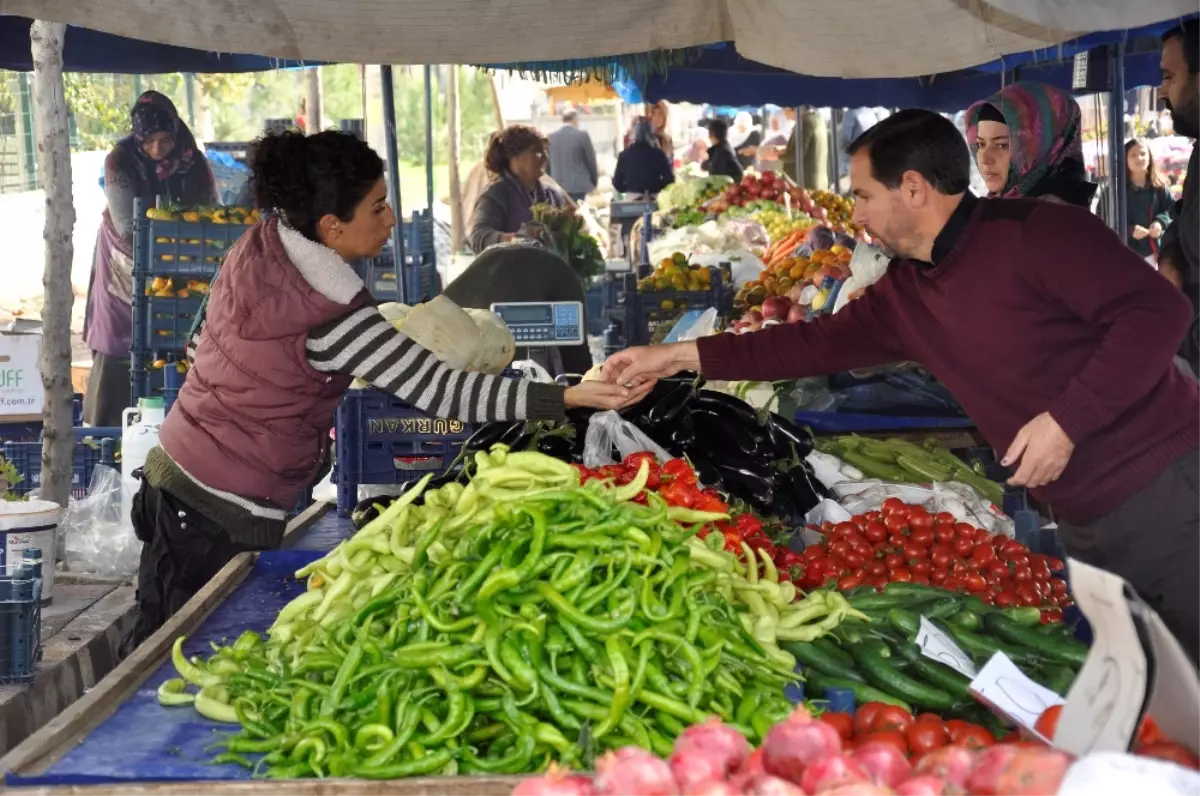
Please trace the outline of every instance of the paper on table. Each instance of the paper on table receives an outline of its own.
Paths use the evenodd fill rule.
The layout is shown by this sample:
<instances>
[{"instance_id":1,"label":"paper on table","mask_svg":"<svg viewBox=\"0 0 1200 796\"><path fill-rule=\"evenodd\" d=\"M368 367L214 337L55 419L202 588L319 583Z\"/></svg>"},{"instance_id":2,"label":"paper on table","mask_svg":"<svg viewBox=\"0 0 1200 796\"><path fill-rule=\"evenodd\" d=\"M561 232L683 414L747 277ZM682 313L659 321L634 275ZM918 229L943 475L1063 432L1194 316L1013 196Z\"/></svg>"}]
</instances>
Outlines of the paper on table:
<instances>
[{"instance_id":1,"label":"paper on table","mask_svg":"<svg viewBox=\"0 0 1200 796\"><path fill-rule=\"evenodd\" d=\"M1084 757L1072 764L1058 790L1058 796L1092 796L1099 793L1152 793L1156 796L1192 796L1200 791L1200 774L1166 761L1111 752L1101 752Z\"/></svg>"},{"instance_id":2,"label":"paper on table","mask_svg":"<svg viewBox=\"0 0 1200 796\"><path fill-rule=\"evenodd\" d=\"M1064 703L1062 697L1028 678L1005 654L996 652L970 684L970 690L978 698L1003 715L1038 737L1043 737L1034 731L1035 722L1047 708Z\"/></svg>"},{"instance_id":3,"label":"paper on table","mask_svg":"<svg viewBox=\"0 0 1200 796\"><path fill-rule=\"evenodd\" d=\"M926 618L922 615L916 641L924 656L951 668L969 678L974 678L978 671L971 660L955 642Z\"/></svg>"}]
</instances>

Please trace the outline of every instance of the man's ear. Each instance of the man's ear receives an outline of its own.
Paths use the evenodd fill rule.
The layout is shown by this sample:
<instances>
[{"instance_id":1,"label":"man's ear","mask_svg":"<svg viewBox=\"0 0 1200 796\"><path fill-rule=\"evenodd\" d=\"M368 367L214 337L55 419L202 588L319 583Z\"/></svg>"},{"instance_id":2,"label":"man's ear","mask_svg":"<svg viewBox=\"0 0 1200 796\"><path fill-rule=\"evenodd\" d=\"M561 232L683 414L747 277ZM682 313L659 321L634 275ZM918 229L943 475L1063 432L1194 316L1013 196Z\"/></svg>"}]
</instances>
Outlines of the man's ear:
<instances>
[{"instance_id":1,"label":"man's ear","mask_svg":"<svg viewBox=\"0 0 1200 796\"><path fill-rule=\"evenodd\" d=\"M929 184L916 170L908 170L903 175L900 188L904 199L910 206L923 206L928 200Z\"/></svg>"}]
</instances>

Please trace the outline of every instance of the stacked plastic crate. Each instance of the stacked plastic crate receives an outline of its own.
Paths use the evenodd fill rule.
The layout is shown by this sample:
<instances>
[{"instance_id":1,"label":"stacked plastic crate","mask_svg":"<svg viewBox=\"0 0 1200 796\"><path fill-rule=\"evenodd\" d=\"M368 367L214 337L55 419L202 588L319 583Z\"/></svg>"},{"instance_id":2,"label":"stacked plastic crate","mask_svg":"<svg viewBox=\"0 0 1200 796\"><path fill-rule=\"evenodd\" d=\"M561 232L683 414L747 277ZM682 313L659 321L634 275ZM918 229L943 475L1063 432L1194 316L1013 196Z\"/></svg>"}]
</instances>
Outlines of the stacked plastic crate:
<instances>
[{"instance_id":1,"label":"stacked plastic crate","mask_svg":"<svg viewBox=\"0 0 1200 796\"><path fill-rule=\"evenodd\" d=\"M247 227L248 214L221 209L211 212L187 211L177 220L147 218L147 206L138 201L135 206L133 289L133 346L131 352L131 406L140 398L163 395L163 371L168 367L185 368L185 349L190 331L224 256Z\"/></svg>"},{"instance_id":2,"label":"stacked plastic crate","mask_svg":"<svg viewBox=\"0 0 1200 796\"><path fill-rule=\"evenodd\" d=\"M672 325L687 311L715 308L722 317L727 317L732 308L732 291L728 289L726 274L722 269L712 268L708 291L667 291L639 292L637 288L637 277L631 274L624 277L624 291L619 300L623 310L622 340L618 341L621 346L645 345L654 342L661 342Z\"/></svg>"},{"instance_id":3,"label":"stacked plastic crate","mask_svg":"<svg viewBox=\"0 0 1200 796\"><path fill-rule=\"evenodd\" d=\"M404 224L403 233L405 246L404 291L404 303L412 305L426 301L441 293L441 282L437 269L434 224L431 212L427 210L413 213L411 222ZM363 262L358 270L372 295L379 301L398 301L400 296L398 288L395 253L389 245L379 257Z\"/></svg>"}]
</instances>

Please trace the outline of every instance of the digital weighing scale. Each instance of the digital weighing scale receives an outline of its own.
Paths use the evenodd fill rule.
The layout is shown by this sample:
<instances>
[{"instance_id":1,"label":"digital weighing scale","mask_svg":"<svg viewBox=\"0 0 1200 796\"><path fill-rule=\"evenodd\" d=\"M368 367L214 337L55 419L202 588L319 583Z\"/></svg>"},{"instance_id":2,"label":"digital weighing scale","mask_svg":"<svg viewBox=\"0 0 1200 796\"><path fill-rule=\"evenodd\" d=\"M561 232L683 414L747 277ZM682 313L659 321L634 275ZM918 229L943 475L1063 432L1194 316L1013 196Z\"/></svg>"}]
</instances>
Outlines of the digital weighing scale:
<instances>
[{"instance_id":1,"label":"digital weighing scale","mask_svg":"<svg viewBox=\"0 0 1200 796\"><path fill-rule=\"evenodd\" d=\"M517 346L526 348L528 359L538 367L523 370L532 379L550 378L552 373L559 372L559 377L551 380L562 382L568 374L564 374L561 357L556 349L560 347L581 345L586 342L586 331L583 304L579 302L497 302L490 305L490 310L502 320L511 332Z\"/></svg>"}]
</instances>

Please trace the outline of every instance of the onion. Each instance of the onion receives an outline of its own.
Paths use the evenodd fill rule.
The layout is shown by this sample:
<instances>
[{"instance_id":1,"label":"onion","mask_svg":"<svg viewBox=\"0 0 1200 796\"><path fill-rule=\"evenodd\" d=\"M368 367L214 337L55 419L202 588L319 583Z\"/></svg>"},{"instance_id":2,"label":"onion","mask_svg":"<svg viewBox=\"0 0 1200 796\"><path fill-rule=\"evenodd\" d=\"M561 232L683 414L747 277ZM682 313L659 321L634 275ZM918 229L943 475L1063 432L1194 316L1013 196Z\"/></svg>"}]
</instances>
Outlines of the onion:
<instances>
[{"instance_id":1,"label":"onion","mask_svg":"<svg viewBox=\"0 0 1200 796\"><path fill-rule=\"evenodd\" d=\"M597 773L593 783L594 792L599 796L624 796L629 793L641 796L675 796L679 790L668 764L647 751L637 747L623 747L615 752L611 752L597 761L596 768Z\"/></svg>"},{"instance_id":2,"label":"onion","mask_svg":"<svg viewBox=\"0 0 1200 796\"><path fill-rule=\"evenodd\" d=\"M823 758L839 755L841 751L841 740L835 729L826 723L814 721L806 709L799 707L784 720L770 729L763 741L763 765L767 773L787 779L799 784L807 766Z\"/></svg>"},{"instance_id":3,"label":"onion","mask_svg":"<svg viewBox=\"0 0 1200 796\"><path fill-rule=\"evenodd\" d=\"M591 780L585 776L571 775L567 769L559 767L552 762L544 775L526 778L519 783L513 791L513 796L589 796L593 793Z\"/></svg>"},{"instance_id":4,"label":"onion","mask_svg":"<svg viewBox=\"0 0 1200 796\"><path fill-rule=\"evenodd\" d=\"M958 787L964 787L975 762L975 756L973 752L962 747L948 746L930 752L920 760L915 769L916 774L931 774L942 778Z\"/></svg>"},{"instance_id":5,"label":"onion","mask_svg":"<svg viewBox=\"0 0 1200 796\"><path fill-rule=\"evenodd\" d=\"M905 755L890 743L876 742L868 742L852 751L852 758L861 765L876 784L893 787L911 775L911 767Z\"/></svg>"},{"instance_id":6,"label":"onion","mask_svg":"<svg viewBox=\"0 0 1200 796\"><path fill-rule=\"evenodd\" d=\"M821 759L808 765L805 770L800 782L802 789L808 793L815 793L825 787L849 780L869 780L869 774L865 768L851 757L839 754Z\"/></svg>"}]
</instances>

